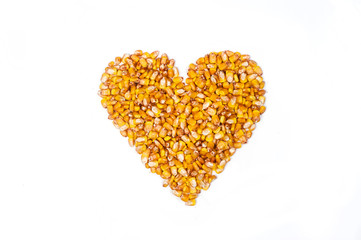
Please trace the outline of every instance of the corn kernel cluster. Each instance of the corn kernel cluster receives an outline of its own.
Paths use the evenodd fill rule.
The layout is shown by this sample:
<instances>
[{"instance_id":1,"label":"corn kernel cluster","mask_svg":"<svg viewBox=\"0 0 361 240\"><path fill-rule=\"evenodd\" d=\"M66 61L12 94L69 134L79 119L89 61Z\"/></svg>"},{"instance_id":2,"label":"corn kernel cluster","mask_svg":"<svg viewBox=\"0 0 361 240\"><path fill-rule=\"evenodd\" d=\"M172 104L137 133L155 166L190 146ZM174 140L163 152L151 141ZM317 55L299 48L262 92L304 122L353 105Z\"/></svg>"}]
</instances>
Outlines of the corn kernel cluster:
<instances>
[{"instance_id":1,"label":"corn kernel cluster","mask_svg":"<svg viewBox=\"0 0 361 240\"><path fill-rule=\"evenodd\" d=\"M189 64L188 77L184 82L181 77L173 59L169 59L166 54L159 55L158 51L149 53L138 50L133 54L126 54L109 63L102 75L99 94L102 98L101 103L103 107L107 109L110 119L124 137L128 137L129 146L134 146L146 168L159 175L164 179L163 187L169 186L174 194L179 197L188 205L195 205L198 194L203 190L207 190L212 182L216 177L215 173L221 173L235 151L248 141L260 118L261 114L265 112L265 92L261 69L254 60L250 60L250 56L231 51L213 52L198 59L195 64Z\"/></svg>"}]
</instances>

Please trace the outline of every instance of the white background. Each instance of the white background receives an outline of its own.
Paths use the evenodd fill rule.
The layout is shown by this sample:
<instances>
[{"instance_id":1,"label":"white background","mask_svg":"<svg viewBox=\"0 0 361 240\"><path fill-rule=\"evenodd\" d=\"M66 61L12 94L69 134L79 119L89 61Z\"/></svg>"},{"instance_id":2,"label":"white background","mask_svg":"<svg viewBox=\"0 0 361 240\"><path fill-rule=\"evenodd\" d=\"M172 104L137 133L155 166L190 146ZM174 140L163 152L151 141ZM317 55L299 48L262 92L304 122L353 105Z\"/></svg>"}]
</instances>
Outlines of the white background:
<instances>
[{"instance_id":1,"label":"white background","mask_svg":"<svg viewBox=\"0 0 361 240\"><path fill-rule=\"evenodd\" d=\"M292 240L304 239L351 240L361 239L361 205L360 108L361 0L247 1L226 0L218 1L80 1L2 1L0 3L0 79L1 83L0 106L0 239L77 240L209 239ZM149 51L160 50L175 59L181 74L185 75L188 64L211 51L232 50L250 54L263 68L267 94L267 109L251 140L234 155L230 163L208 191L201 194L195 207L187 207L166 188L162 188L160 177L143 168L140 158L108 120L97 93L101 75L108 62L118 56L138 49Z\"/></svg>"}]
</instances>

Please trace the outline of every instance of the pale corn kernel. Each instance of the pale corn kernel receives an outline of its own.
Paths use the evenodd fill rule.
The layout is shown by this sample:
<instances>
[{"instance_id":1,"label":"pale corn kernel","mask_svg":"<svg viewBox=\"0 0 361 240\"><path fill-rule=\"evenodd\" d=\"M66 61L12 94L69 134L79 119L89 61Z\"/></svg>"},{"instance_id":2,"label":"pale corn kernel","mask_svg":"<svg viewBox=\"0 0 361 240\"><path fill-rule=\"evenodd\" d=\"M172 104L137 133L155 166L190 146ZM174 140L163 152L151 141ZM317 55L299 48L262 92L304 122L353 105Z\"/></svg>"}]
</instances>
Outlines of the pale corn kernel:
<instances>
[{"instance_id":1,"label":"pale corn kernel","mask_svg":"<svg viewBox=\"0 0 361 240\"><path fill-rule=\"evenodd\" d=\"M126 130L130 127L126 124L122 126L121 125L119 129L120 131L121 132Z\"/></svg>"},{"instance_id":2,"label":"pale corn kernel","mask_svg":"<svg viewBox=\"0 0 361 240\"><path fill-rule=\"evenodd\" d=\"M140 154L141 154L146 151L146 145L145 144L141 144L141 145L136 146L136 151Z\"/></svg>"},{"instance_id":3,"label":"pale corn kernel","mask_svg":"<svg viewBox=\"0 0 361 240\"><path fill-rule=\"evenodd\" d=\"M195 188L197 185L196 179L193 177L189 179L191 180L189 181L191 186Z\"/></svg>"},{"instance_id":4,"label":"pale corn kernel","mask_svg":"<svg viewBox=\"0 0 361 240\"><path fill-rule=\"evenodd\" d=\"M208 108L212 103L213 102L209 99L206 99L204 103L202 108L203 110Z\"/></svg>"},{"instance_id":5,"label":"pale corn kernel","mask_svg":"<svg viewBox=\"0 0 361 240\"><path fill-rule=\"evenodd\" d=\"M145 112L149 115L149 116L154 117L156 116L154 112L149 109Z\"/></svg>"},{"instance_id":6,"label":"pale corn kernel","mask_svg":"<svg viewBox=\"0 0 361 240\"><path fill-rule=\"evenodd\" d=\"M184 153L180 152L178 154L177 152L177 157L180 162L183 162L184 160Z\"/></svg>"},{"instance_id":7,"label":"pale corn kernel","mask_svg":"<svg viewBox=\"0 0 361 240\"><path fill-rule=\"evenodd\" d=\"M156 161L151 161L153 162L148 162L149 167L158 167L158 162Z\"/></svg>"},{"instance_id":8,"label":"pale corn kernel","mask_svg":"<svg viewBox=\"0 0 361 240\"><path fill-rule=\"evenodd\" d=\"M216 133L214 138L218 140L219 139L223 138L224 136L224 132L221 131L221 132Z\"/></svg>"},{"instance_id":9,"label":"pale corn kernel","mask_svg":"<svg viewBox=\"0 0 361 240\"><path fill-rule=\"evenodd\" d=\"M226 76L224 72L222 70L221 72L220 70L219 75L220 82L225 82L226 80Z\"/></svg>"},{"instance_id":10,"label":"pale corn kernel","mask_svg":"<svg viewBox=\"0 0 361 240\"><path fill-rule=\"evenodd\" d=\"M150 153L150 149L148 149L142 153L141 158L142 163L144 164L148 162L148 160Z\"/></svg>"},{"instance_id":11,"label":"pale corn kernel","mask_svg":"<svg viewBox=\"0 0 361 240\"><path fill-rule=\"evenodd\" d=\"M173 166L172 168L171 166L171 171L172 175L176 176L178 174L177 167Z\"/></svg>"},{"instance_id":12,"label":"pale corn kernel","mask_svg":"<svg viewBox=\"0 0 361 240\"><path fill-rule=\"evenodd\" d=\"M156 115L157 115L161 113L161 110L159 109L155 106L152 107L152 112Z\"/></svg>"},{"instance_id":13,"label":"pale corn kernel","mask_svg":"<svg viewBox=\"0 0 361 240\"><path fill-rule=\"evenodd\" d=\"M227 71L226 74L226 78L229 83L231 83L233 80L233 72Z\"/></svg>"},{"instance_id":14,"label":"pale corn kernel","mask_svg":"<svg viewBox=\"0 0 361 240\"><path fill-rule=\"evenodd\" d=\"M219 141L218 145L217 143L217 147L219 150L223 150L226 149L227 144L225 144L227 143L223 141Z\"/></svg>"},{"instance_id":15,"label":"pale corn kernel","mask_svg":"<svg viewBox=\"0 0 361 240\"><path fill-rule=\"evenodd\" d=\"M206 162L205 165L210 168L213 168L214 164L211 162Z\"/></svg>"},{"instance_id":16,"label":"pale corn kernel","mask_svg":"<svg viewBox=\"0 0 361 240\"><path fill-rule=\"evenodd\" d=\"M206 136L211 133L212 133L212 130L209 128L205 128L202 132L202 134Z\"/></svg>"},{"instance_id":17,"label":"pale corn kernel","mask_svg":"<svg viewBox=\"0 0 361 240\"><path fill-rule=\"evenodd\" d=\"M214 53L210 53L209 58L209 62L212 63L216 63L216 54Z\"/></svg>"},{"instance_id":18,"label":"pale corn kernel","mask_svg":"<svg viewBox=\"0 0 361 240\"><path fill-rule=\"evenodd\" d=\"M154 59L158 57L159 53L159 51L155 51L151 53L150 56L150 57Z\"/></svg>"},{"instance_id":19,"label":"pale corn kernel","mask_svg":"<svg viewBox=\"0 0 361 240\"><path fill-rule=\"evenodd\" d=\"M167 177L167 179L164 179L163 183L163 187L165 187L169 186L170 181Z\"/></svg>"},{"instance_id":20,"label":"pale corn kernel","mask_svg":"<svg viewBox=\"0 0 361 240\"><path fill-rule=\"evenodd\" d=\"M182 167L178 169L178 171L182 176L187 177L188 175L187 171Z\"/></svg>"},{"instance_id":21,"label":"pale corn kernel","mask_svg":"<svg viewBox=\"0 0 361 240\"><path fill-rule=\"evenodd\" d=\"M141 137L139 137L135 139L135 142L141 143L145 143L147 141L147 137L143 136Z\"/></svg>"},{"instance_id":22,"label":"pale corn kernel","mask_svg":"<svg viewBox=\"0 0 361 240\"><path fill-rule=\"evenodd\" d=\"M205 111L209 114L209 115L214 116L217 112L214 108L210 107Z\"/></svg>"},{"instance_id":23,"label":"pale corn kernel","mask_svg":"<svg viewBox=\"0 0 361 240\"><path fill-rule=\"evenodd\" d=\"M262 69L258 66L257 65L254 69L254 73L255 71L258 75L262 75L263 73Z\"/></svg>"},{"instance_id":24,"label":"pale corn kernel","mask_svg":"<svg viewBox=\"0 0 361 240\"><path fill-rule=\"evenodd\" d=\"M175 196L179 197L183 194L181 192L176 190L172 190L172 192Z\"/></svg>"}]
</instances>

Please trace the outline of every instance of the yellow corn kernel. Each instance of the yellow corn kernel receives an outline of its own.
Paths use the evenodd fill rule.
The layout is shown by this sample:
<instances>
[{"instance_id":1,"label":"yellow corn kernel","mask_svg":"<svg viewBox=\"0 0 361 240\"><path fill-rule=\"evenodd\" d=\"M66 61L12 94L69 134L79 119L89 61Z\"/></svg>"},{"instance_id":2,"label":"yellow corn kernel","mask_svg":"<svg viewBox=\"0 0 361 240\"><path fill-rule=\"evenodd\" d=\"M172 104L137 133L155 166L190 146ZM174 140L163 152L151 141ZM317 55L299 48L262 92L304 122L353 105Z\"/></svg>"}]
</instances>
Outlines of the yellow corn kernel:
<instances>
[{"instance_id":1,"label":"yellow corn kernel","mask_svg":"<svg viewBox=\"0 0 361 240\"><path fill-rule=\"evenodd\" d=\"M200 78L196 78L195 83L199 88L203 88L205 86L206 82Z\"/></svg>"},{"instance_id":2,"label":"yellow corn kernel","mask_svg":"<svg viewBox=\"0 0 361 240\"><path fill-rule=\"evenodd\" d=\"M188 76L191 78L195 78L197 76L196 72L192 69L191 68L188 72Z\"/></svg>"},{"instance_id":3,"label":"yellow corn kernel","mask_svg":"<svg viewBox=\"0 0 361 240\"><path fill-rule=\"evenodd\" d=\"M203 113L199 111L200 112L198 112L194 114L194 118L195 120L199 120L203 118Z\"/></svg>"}]
</instances>

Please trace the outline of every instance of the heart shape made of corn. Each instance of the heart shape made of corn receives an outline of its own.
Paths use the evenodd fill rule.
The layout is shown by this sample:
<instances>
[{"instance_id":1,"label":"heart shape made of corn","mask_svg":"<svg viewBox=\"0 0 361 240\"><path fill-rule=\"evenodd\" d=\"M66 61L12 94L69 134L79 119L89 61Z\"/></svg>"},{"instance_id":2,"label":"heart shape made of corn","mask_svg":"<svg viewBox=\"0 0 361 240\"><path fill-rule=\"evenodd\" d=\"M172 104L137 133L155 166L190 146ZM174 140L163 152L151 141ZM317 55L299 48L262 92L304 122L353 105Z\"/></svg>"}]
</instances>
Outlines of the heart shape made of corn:
<instances>
[{"instance_id":1,"label":"heart shape made of corn","mask_svg":"<svg viewBox=\"0 0 361 240\"><path fill-rule=\"evenodd\" d=\"M125 54L110 62L102 75L99 94L102 98L101 103L103 107L107 109L108 117L119 130L122 136L127 137L130 147L134 146L146 168L159 175L164 179L163 187L169 186L174 194L179 197L188 205L195 205L198 194L203 190L207 190L217 174L221 173L235 151L247 142L265 110L265 92L261 68L247 55L232 51L212 52L198 59L195 64L189 64L188 77L184 82L181 77L173 59L169 59L166 53L160 56L158 51L150 53L138 50L131 54Z\"/></svg>"}]
</instances>

